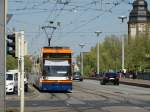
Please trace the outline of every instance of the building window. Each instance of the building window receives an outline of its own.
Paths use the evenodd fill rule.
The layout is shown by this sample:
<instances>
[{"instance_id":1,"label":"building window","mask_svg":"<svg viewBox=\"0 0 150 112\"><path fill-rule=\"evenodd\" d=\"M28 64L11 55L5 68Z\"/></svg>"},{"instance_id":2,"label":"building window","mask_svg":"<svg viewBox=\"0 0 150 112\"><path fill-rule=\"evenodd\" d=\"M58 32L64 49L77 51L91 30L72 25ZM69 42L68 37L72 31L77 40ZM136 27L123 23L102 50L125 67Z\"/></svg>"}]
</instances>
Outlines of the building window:
<instances>
[{"instance_id":1,"label":"building window","mask_svg":"<svg viewBox=\"0 0 150 112\"><path fill-rule=\"evenodd\" d=\"M134 27L133 29L132 27L130 31L132 32L130 32L132 37L136 36L136 28Z\"/></svg>"},{"instance_id":2,"label":"building window","mask_svg":"<svg viewBox=\"0 0 150 112\"><path fill-rule=\"evenodd\" d=\"M145 17L138 17L137 20L140 21L146 21L148 19Z\"/></svg>"},{"instance_id":3,"label":"building window","mask_svg":"<svg viewBox=\"0 0 150 112\"><path fill-rule=\"evenodd\" d=\"M135 24L131 24L130 27L131 28L136 28L136 25Z\"/></svg>"},{"instance_id":4,"label":"building window","mask_svg":"<svg viewBox=\"0 0 150 112\"><path fill-rule=\"evenodd\" d=\"M146 31L146 27L145 24L142 23L138 25L138 31L141 32L145 32Z\"/></svg>"}]
</instances>

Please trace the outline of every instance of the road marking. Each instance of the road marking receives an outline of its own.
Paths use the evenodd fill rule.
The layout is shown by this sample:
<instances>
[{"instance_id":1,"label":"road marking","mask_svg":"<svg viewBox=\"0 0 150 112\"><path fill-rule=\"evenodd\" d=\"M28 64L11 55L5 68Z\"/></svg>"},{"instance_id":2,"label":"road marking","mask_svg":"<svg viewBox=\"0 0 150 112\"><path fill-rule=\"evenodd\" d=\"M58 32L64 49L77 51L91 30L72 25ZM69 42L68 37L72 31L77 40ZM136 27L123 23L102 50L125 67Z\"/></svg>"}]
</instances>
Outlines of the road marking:
<instances>
[{"instance_id":1,"label":"road marking","mask_svg":"<svg viewBox=\"0 0 150 112\"><path fill-rule=\"evenodd\" d=\"M76 98L72 98L70 99L67 101L66 101L68 106L68 104L80 104L82 105L87 103L84 102L76 99L74 99Z\"/></svg>"},{"instance_id":2,"label":"road marking","mask_svg":"<svg viewBox=\"0 0 150 112\"><path fill-rule=\"evenodd\" d=\"M37 106L39 104L32 104L32 106Z\"/></svg>"}]
</instances>

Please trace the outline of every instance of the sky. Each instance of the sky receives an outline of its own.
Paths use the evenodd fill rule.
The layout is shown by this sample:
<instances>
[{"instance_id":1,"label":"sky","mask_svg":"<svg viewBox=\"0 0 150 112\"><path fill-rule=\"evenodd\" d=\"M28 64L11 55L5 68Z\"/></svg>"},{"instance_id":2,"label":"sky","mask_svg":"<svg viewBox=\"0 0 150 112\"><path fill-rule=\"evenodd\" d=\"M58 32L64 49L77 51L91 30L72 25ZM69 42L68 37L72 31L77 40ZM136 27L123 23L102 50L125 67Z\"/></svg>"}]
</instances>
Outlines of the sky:
<instances>
[{"instance_id":1,"label":"sky","mask_svg":"<svg viewBox=\"0 0 150 112\"><path fill-rule=\"evenodd\" d=\"M51 44L53 46L66 46L70 47L73 51L75 56L79 55L80 52L86 52L90 51L90 48L96 45L98 39L101 43L105 37L114 34L121 37L121 35L126 34L128 30L127 25L128 19L121 23L121 20L118 19L119 16L129 16L129 14L132 9L132 4L134 0L8 0L8 13L14 15L10 21L7 26L8 32L25 30L25 39L28 43L28 50L30 54L40 54L40 48L48 45L48 37L52 37ZM41 29L45 26L57 27L55 31L53 28L49 28ZM98 36L94 33L97 31L103 32ZM85 45L83 49L78 45L83 44ZM148 0L147 1L150 9L150 1ZM54 31L53 35L50 34ZM50 23L51 20L54 23Z\"/></svg>"}]
</instances>

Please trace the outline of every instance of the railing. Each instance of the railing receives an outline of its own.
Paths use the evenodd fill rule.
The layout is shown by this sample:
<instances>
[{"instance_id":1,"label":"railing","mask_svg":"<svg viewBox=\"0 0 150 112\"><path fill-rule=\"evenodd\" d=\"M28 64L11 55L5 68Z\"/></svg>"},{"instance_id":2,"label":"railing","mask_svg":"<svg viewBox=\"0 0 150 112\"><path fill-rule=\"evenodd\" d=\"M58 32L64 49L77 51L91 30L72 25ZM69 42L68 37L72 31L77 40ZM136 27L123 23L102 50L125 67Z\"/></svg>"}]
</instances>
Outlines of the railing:
<instances>
[{"instance_id":1,"label":"railing","mask_svg":"<svg viewBox=\"0 0 150 112\"><path fill-rule=\"evenodd\" d=\"M150 73L146 72L148 73L144 73L130 74L126 74L125 77L126 78L139 79L146 80L150 80ZM134 75L134 76L133 77L133 75Z\"/></svg>"}]
</instances>

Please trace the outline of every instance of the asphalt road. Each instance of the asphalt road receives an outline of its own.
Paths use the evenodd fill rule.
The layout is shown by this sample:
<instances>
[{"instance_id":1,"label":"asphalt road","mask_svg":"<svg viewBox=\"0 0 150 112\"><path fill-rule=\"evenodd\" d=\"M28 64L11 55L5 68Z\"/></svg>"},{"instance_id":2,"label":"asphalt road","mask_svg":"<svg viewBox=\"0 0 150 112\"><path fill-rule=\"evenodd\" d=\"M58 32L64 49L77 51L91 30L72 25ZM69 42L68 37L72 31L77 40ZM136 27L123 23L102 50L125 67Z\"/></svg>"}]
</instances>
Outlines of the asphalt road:
<instances>
[{"instance_id":1,"label":"asphalt road","mask_svg":"<svg viewBox=\"0 0 150 112\"><path fill-rule=\"evenodd\" d=\"M145 88L132 86L124 85L120 84L119 86L110 85L101 85L100 86L99 81L91 80L84 80L83 82L79 82L75 81L73 84L73 90L70 92L61 92L63 93L57 92L40 92L37 90L33 91L37 94L31 94L34 96L30 96L26 97L25 102L25 112L150 112L150 90L149 88ZM12 99L11 96L7 96L7 108L10 109L14 109L19 107L19 102L17 98L15 98L12 94Z\"/></svg>"}]
</instances>

